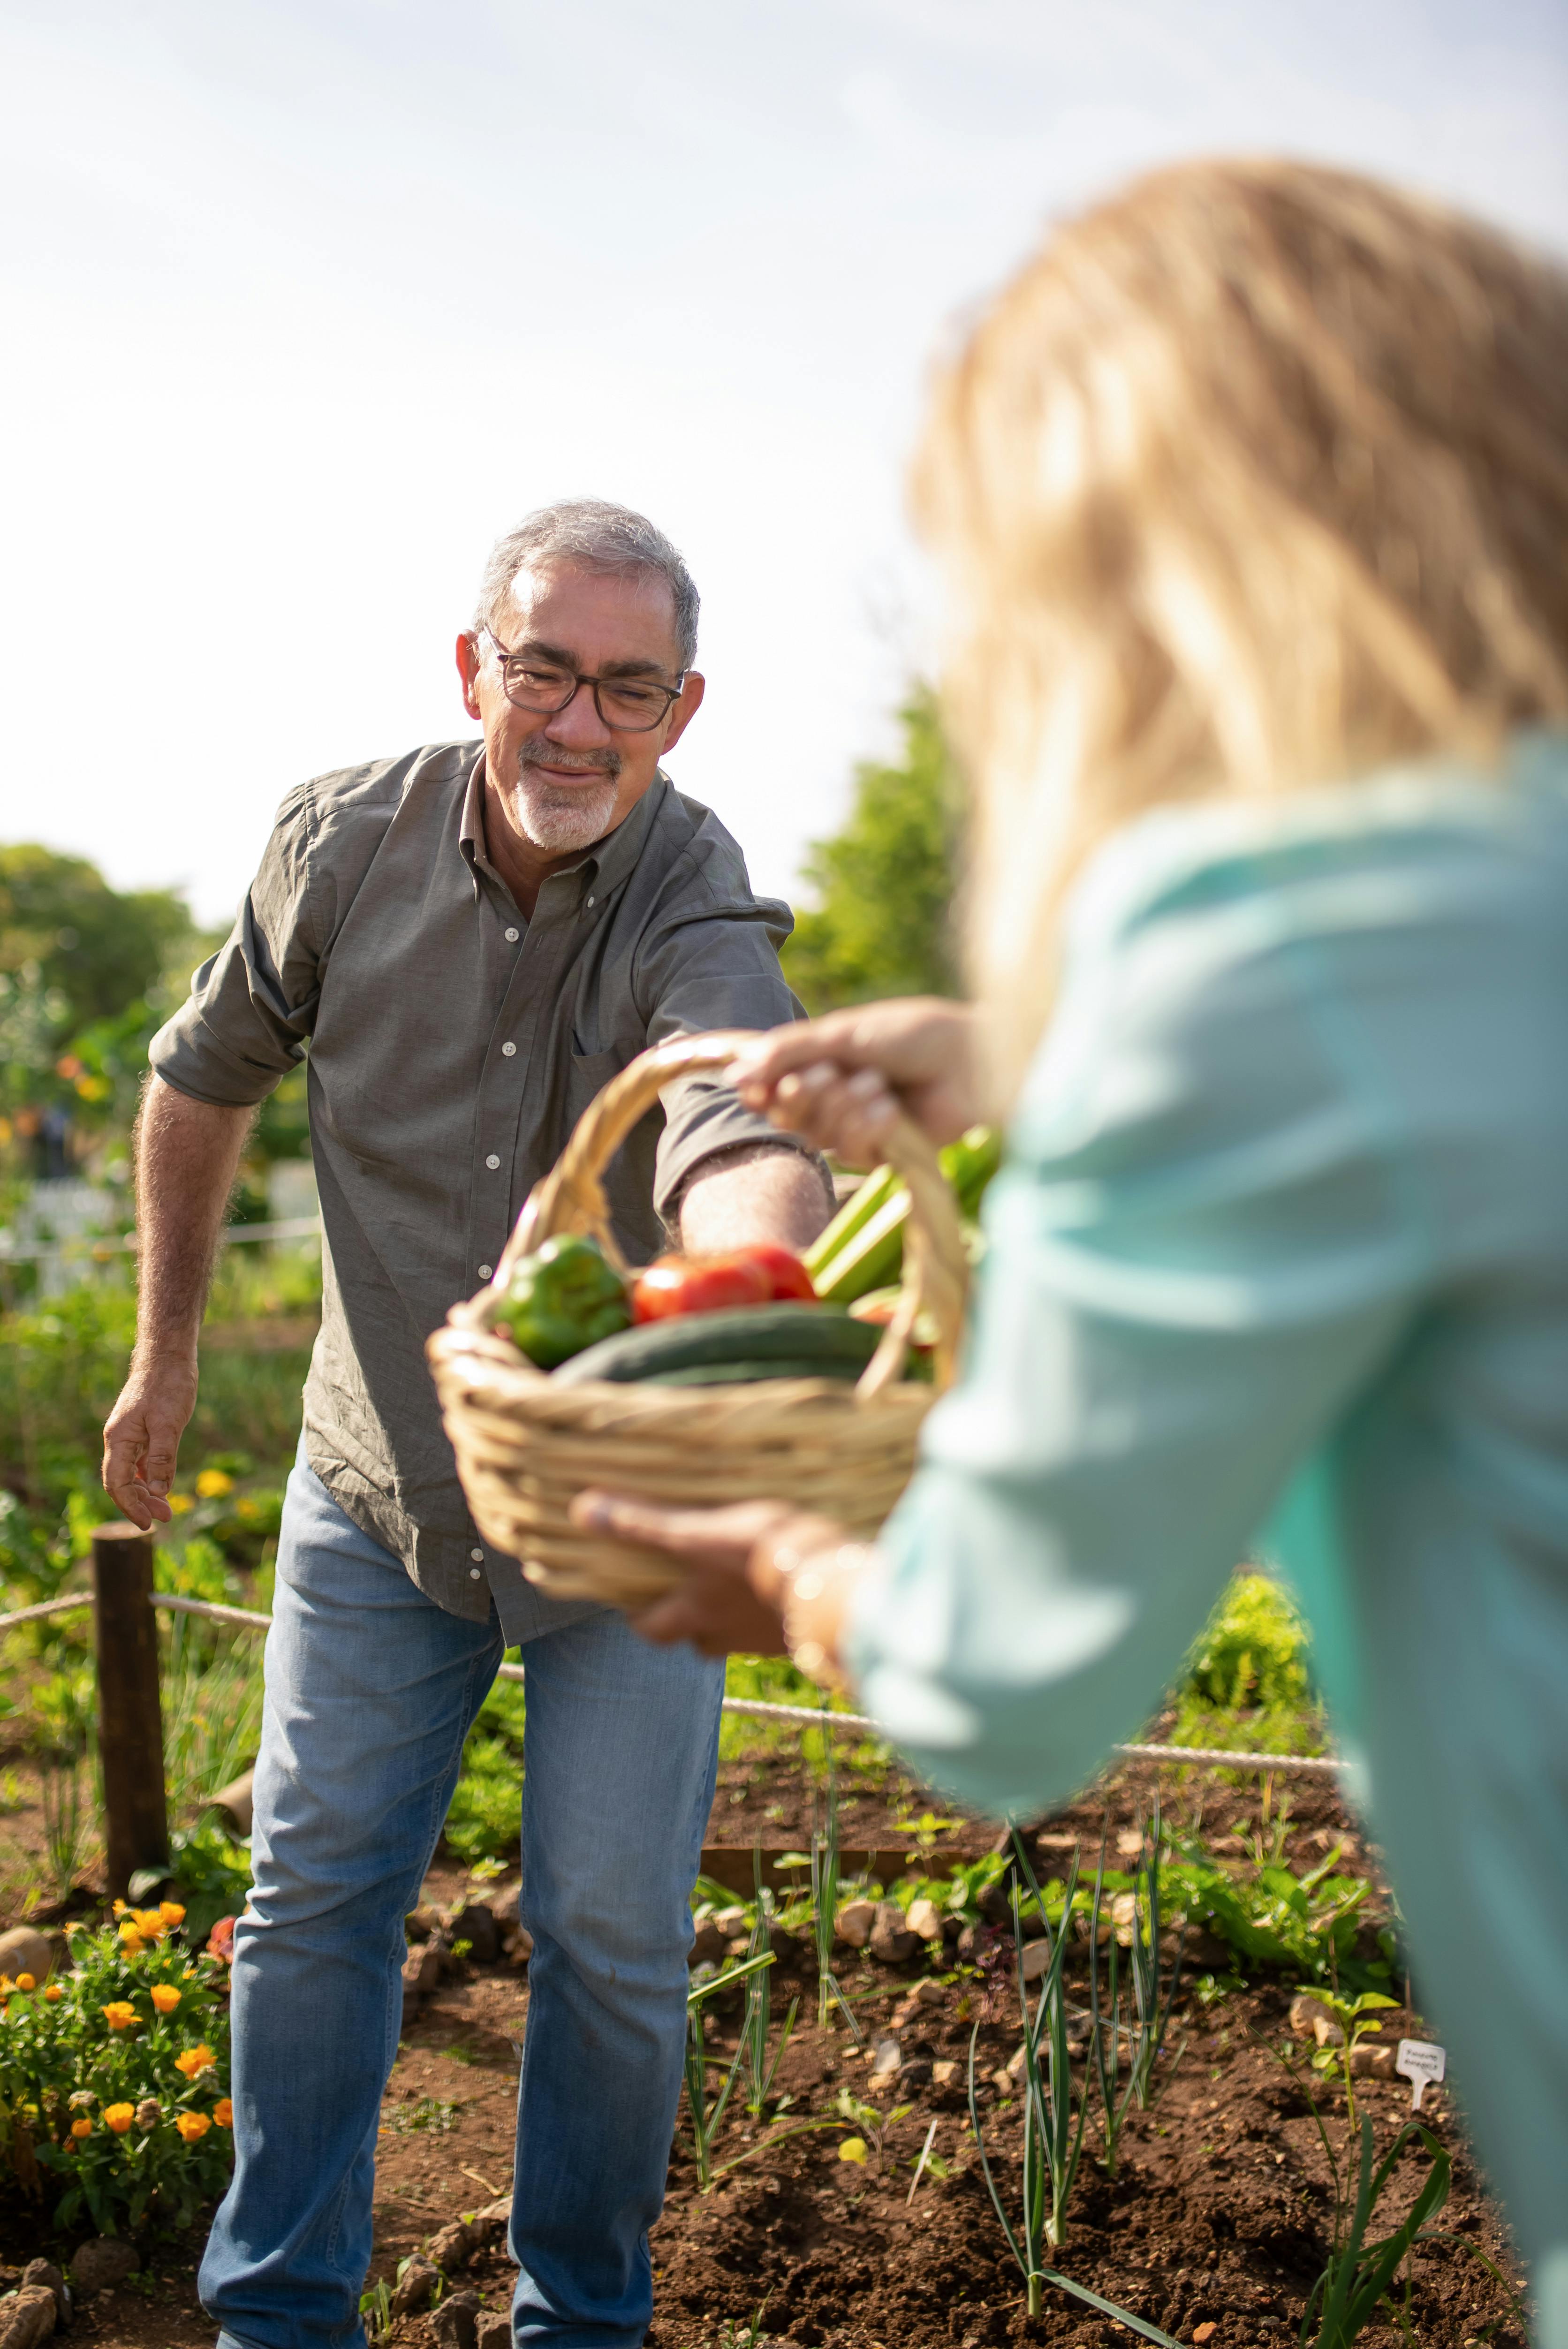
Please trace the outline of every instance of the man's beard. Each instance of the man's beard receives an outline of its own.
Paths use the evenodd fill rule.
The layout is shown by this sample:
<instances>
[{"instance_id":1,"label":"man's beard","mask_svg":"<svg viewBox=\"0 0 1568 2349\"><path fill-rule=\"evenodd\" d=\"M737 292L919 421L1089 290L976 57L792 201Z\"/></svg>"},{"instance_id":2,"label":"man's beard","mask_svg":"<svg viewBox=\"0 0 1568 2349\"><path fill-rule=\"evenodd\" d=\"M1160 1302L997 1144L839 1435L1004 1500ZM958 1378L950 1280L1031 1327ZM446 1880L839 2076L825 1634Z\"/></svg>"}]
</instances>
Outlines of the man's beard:
<instances>
[{"instance_id":1,"label":"man's beard","mask_svg":"<svg viewBox=\"0 0 1568 2349\"><path fill-rule=\"evenodd\" d=\"M586 848L605 834L614 816L621 758L614 750L572 756L538 736L529 738L521 747L516 781L510 796L512 815L526 837L547 854L561 855ZM535 761L542 758L557 766L571 766L603 781L565 787L537 772Z\"/></svg>"}]
</instances>

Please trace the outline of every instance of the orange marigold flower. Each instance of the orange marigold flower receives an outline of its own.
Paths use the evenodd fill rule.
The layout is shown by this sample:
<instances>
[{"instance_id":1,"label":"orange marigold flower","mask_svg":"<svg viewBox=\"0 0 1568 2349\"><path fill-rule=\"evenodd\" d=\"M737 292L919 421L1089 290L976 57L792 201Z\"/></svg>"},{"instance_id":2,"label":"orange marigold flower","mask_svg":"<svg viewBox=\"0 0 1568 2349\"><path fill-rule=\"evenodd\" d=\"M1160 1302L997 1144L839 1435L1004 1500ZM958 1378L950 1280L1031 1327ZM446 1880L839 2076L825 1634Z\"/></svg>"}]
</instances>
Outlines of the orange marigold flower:
<instances>
[{"instance_id":1,"label":"orange marigold flower","mask_svg":"<svg viewBox=\"0 0 1568 2349\"><path fill-rule=\"evenodd\" d=\"M152 2003L160 2013L170 2013L180 2005L182 1993L171 1985L160 1983L152 1986L150 1992Z\"/></svg>"},{"instance_id":2,"label":"orange marigold flower","mask_svg":"<svg viewBox=\"0 0 1568 2349\"><path fill-rule=\"evenodd\" d=\"M159 1909L140 1909L132 1911L136 1929L145 1940L155 1941L161 1938L168 1929L166 1921Z\"/></svg>"},{"instance_id":3,"label":"orange marigold flower","mask_svg":"<svg viewBox=\"0 0 1568 2349\"><path fill-rule=\"evenodd\" d=\"M102 2116L105 2125L115 2133L122 2136L129 2130L135 2118L135 2107L128 2102L118 2102L105 2107Z\"/></svg>"},{"instance_id":4,"label":"orange marigold flower","mask_svg":"<svg viewBox=\"0 0 1568 2349\"><path fill-rule=\"evenodd\" d=\"M233 1490L233 1477L220 1469L207 1469L200 1472L195 1480L197 1493L203 1498L221 1498Z\"/></svg>"},{"instance_id":5,"label":"orange marigold flower","mask_svg":"<svg viewBox=\"0 0 1568 2349\"><path fill-rule=\"evenodd\" d=\"M104 2005L101 2010L111 2030L119 2031L134 2027L139 2020L134 2007L129 2001L114 2001Z\"/></svg>"},{"instance_id":6,"label":"orange marigold flower","mask_svg":"<svg viewBox=\"0 0 1568 2349\"><path fill-rule=\"evenodd\" d=\"M181 2137L188 2144L196 2142L209 2131L211 2124L207 2115L194 2112L182 2112L176 2116L176 2126Z\"/></svg>"},{"instance_id":7,"label":"orange marigold flower","mask_svg":"<svg viewBox=\"0 0 1568 2349\"><path fill-rule=\"evenodd\" d=\"M46 2002L52 2004L59 2002L64 1995L60 1985L52 1982L46 1985L43 1994Z\"/></svg>"},{"instance_id":8,"label":"orange marigold flower","mask_svg":"<svg viewBox=\"0 0 1568 2349\"><path fill-rule=\"evenodd\" d=\"M202 2071L212 2066L215 2061L213 2051L203 2043L195 2047L184 2050L175 2059L175 2067L189 2079L192 2079Z\"/></svg>"},{"instance_id":9,"label":"orange marigold flower","mask_svg":"<svg viewBox=\"0 0 1568 2349\"><path fill-rule=\"evenodd\" d=\"M122 1952L125 1956L133 1956L140 1951L144 1946L143 1939L133 1923L128 1920L122 1921L119 1929Z\"/></svg>"},{"instance_id":10,"label":"orange marigold flower","mask_svg":"<svg viewBox=\"0 0 1568 2349\"><path fill-rule=\"evenodd\" d=\"M112 1912L117 1919L127 1913L127 1904L123 1899L117 1898L112 1902Z\"/></svg>"},{"instance_id":11,"label":"orange marigold flower","mask_svg":"<svg viewBox=\"0 0 1568 2349\"><path fill-rule=\"evenodd\" d=\"M72 2137L79 2141L84 2140L92 2134L93 2125L91 2120L84 2116L78 2117L72 2122L70 2131Z\"/></svg>"},{"instance_id":12,"label":"orange marigold flower","mask_svg":"<svg viewBox=\"0 0 1568 2349\"><path fill-rule=\"evenodd\" d=\"M35 1990L36 1986L36 1978L31 1972L24 1971L15 1978L15 1989L23 1992L29 1992Z\"/></svg>"},{"instance_id":13,"label":"orange marigold flower","mask_svg":"<svg viewBox=\"0 0 1568 2349\"><path fill-rule=\"evenodd\" d=\"M160 1903L159 1913L167 1928L177 1926L184 1920L186 1910L184 1905L173 1901L166 1900Z\"/></svg>"},{"instance_id":14,"label":"orange marigold flower","mask_svg":"<svg viewBox=\"0 0 1568 2349\"><path fill-rule=\"evenodd\" d=\"M225 2095L218 2101L213 2109L212 2118L216 2125L223 2128L232 2128L233 2110L232 2099Z\"/></svg>"}]
</instances>

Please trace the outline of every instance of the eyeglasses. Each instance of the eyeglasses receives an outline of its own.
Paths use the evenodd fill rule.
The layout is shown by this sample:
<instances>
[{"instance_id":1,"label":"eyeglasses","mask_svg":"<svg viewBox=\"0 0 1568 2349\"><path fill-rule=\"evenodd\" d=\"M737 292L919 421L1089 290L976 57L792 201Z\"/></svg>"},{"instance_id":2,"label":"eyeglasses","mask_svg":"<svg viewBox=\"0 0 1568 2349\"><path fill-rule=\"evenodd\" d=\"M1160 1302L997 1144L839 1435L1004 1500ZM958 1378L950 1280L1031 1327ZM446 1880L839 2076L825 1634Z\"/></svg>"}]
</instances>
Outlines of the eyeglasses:
<instances>
[{"instance_id":1,"label":"eyeglasses","mask_svg":"<svg viewBox=\"0 0 1568 2349\"><path fill-rule=\"evenodd\" d=\"M520 709L542 715L561 714L584 685L590 688L600 720L612 730L638 732L653 730L662 722L685 687L686 672L682 671L674 688L645 677L603 678L579 673L531 656L510 652L486 626L482 631L500 655L503 689L509 701Z\"/></svg>"}]
</instances>

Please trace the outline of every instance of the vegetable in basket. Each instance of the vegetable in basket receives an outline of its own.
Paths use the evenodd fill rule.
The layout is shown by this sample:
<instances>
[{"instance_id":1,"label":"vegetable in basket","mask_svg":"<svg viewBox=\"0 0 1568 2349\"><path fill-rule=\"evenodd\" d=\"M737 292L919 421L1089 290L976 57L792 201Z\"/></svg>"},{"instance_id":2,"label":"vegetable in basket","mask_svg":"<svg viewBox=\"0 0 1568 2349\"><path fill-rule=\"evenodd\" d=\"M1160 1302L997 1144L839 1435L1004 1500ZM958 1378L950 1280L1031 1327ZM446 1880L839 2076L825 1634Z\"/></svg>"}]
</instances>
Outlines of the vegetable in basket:
<instances>
[{"instance_id":1,"label":"vegetable in basket","mask_svg":"<svg viewBox=\"0 0 1568 2349\"><path fill-rule=\"evenodd\" d=\"M779 1244L759 1243L710 1257L665 1256L657 1258L634 1278L632 1291L633 1319L638 1325L676 1317L790 1299L815 1303L816 1292L803 1261Z\"/></svg>"},{"instance_id":2,"label":"vegetable in basket","mask_svg":"<svg viewBox=\"0 0 1568 2349\"><path fill-rule=\"evenodd\" d=\"M629 1326L632 1317L624 1281L592 1238L563 1235L549 1240L518 1264L495 1319L538 1368L549 1370Z\"/></svg>"},{"instance_id":3,"label":"vegetable in basket","mask_svg":"<svg viewBox=\"0 0 1568 2349\"><path fill-rule=\"evenodd\" d=\"M732 1309L665 1319L623 1331L574 1358L555 1375L560 1385L575 1385L589 1380L673 1385L748 1383L767 1379L831 1378L852 1382L864 1370L880 1342L881 1330L835 1310L789 1301L739 1309Z\"/></svg>"},{"instance_id":4,"label":"vegetable in basket","mask_svg":"<svg viewBox=\"0 0 1568 2349\"><path fill-rule=\"evenodd\" d=\"M911 1211L908 1187L890 1165L873 1170L806 1252L804 1261L820 1298L842 1306L899 1279L903 1260L903 1228ZM939 1153L943 1171L955 1193L962 1216L972 1218L1001 1158L1000 1136L993 1127L975 1126Z\"/></svg>"}]
</instances>

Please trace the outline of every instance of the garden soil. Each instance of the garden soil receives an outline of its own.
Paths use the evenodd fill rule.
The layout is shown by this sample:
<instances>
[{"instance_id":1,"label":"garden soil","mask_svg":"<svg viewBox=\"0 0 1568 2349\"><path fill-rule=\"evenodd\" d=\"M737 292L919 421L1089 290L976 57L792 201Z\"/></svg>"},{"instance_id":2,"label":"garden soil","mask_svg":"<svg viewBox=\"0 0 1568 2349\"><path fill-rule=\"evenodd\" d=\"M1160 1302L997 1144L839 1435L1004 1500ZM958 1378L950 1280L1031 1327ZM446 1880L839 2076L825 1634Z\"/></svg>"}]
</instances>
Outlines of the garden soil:
<instances>
[{"instance_id":1,"label":"garden soil","mask_svg":"<svg viewBox=\"0 0 1568 2349\"><path fill-rule=\"evenodd\" d=\"M653 2235L656 2307L648 2349L723 2349L757 2313L770 2349L990 2349L1030 2342L1108 2347L1135 2336L1057 2289L1032 2322L984 2182L964 2081L975 2026L981 2126L1005 2203L1016 2195L1019 2103L992 2082L1018 2044L1007 1937L983 1935L976 1973L899 2023L913 1976L844 1952L843 1982L868 2049L896 2034L901 2070L879 2083L844 2029L797 2028L773 2089L793 2099L775 2128L731 2115L715 2155L735 2165L708 2195L698 2193L691 2156L676 2147L665 2209ZM1306 2088L1343 2167L1347 2132L1343 2089L1312 2073L1288 2023L1289 1986L1267 1979L1210 2004L1184 1999L1155 2106L1129 2118L1115 2181L1100 2173L1092 2126L1057 2266L1076 2282L1207 2349L1268 2349L1295 2343L1304 2305L1330 2246L1331 2174ZM378 2158L375 2278L386 2276L447 2221L504 2195L510 2181L517 2070L527 2006L527 1970L502 1964L445 1983L407 2023L387 2095ZM1376 2323L1360 2336L1366 2349L1525 2349L1511 2292L1463 2244L1438 2241L1418 2252L1403 2323ZM81 2310L73 2337L111 2349L168 2349L212 2338L193 2295L200 2240L145 2244L142 2276ZM715 1844L798 1846L810 1832L810 1785L798 1764L780 1755L727 1765L708 1834ZM1520 2273L1445 2091L1429 2091L1423 2118L1454 2158L1453 2193L1439 2224L1467 2238L1517 2289ZM1130 1770L1038 1831L1041 1872L1058 1874L1075 1839L1091 1866L1101 1836L1130 1832L1152 1791L1148 1775ZM1204 1841L1222 1855L1258 1825L1258 1791L1199 1781L1172 1798L1167 1808L1202 1814ZM1326 1785L1295 1782L1285 1852L1299 1871L1355 1829ZM844 2086L883 2116L881 2155L871 2127L864 2167L838 2159L842 2124L789 2136L800 2122L830 2115ZM875 1847L910 1811L908 1791L893 1782L847 1810L842 1840ZM29 2256L70 2253L13 2206L0 2211L0 2291ZM511 2270L498 2240L450 2278L493 2309L507 2305ZM1364 2082L1357 2094L1385 2147L1409 2114L1407 2083ZM816 1984L810 1951L780 1938L774 2015L798 1992L810 2009ZM1402 2159L1376 2232L1402 2216L1427 2169L1424 2151ZM710 2045L732 2048L740 2000L711 2002ZM397 2349L436 2340L430 2316L402 2317L388 2338ZM939 1840L983 1850L989 1831L966 1821ZM914 2164L934 2121L936 2163L911 2194ZM429 1895L452 1900L463 1879L456 1868L435 1870ZM1427 2034L1418 2016L1389 2015L1385 2036Z\"/></svg>"}]
</instances>

